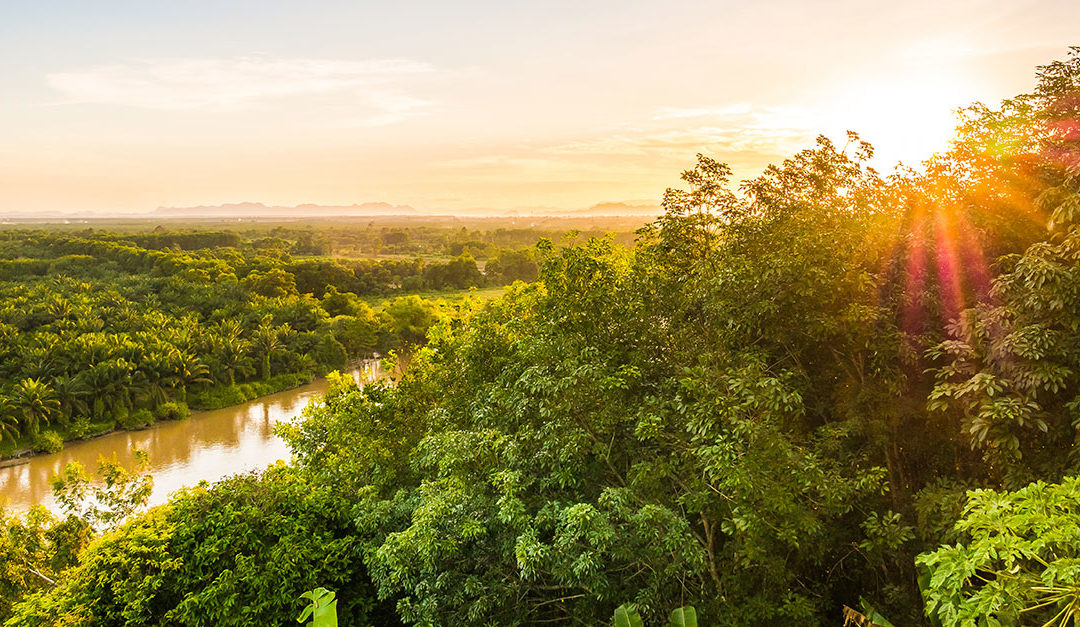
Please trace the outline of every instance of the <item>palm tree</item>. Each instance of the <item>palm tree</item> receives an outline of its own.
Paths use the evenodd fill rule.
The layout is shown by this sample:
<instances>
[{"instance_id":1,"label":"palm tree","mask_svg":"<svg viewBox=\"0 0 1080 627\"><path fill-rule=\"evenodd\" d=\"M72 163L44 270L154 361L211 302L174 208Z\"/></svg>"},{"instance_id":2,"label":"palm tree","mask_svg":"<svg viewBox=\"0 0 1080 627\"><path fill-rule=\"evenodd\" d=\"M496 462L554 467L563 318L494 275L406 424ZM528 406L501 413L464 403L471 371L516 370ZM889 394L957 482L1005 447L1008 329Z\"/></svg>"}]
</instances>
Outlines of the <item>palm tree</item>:
<instances>
[{"instance_id":1,"label":"palm tree","mask_svg":"<svg viewBox=\"0 0 1080 627\"><path fill-rule=\"evenodd\" d=\"M228 385L235 385L235 374L238 369L243 367L249 347L248 343L237 336L226 335L219 338L216 344L216 357L226 372Z\"/></svg>"},{"instance_id":2,"label":"palm tree","mask_svg":"<svg viewBox=\"0 0 1080 627\"><path fill-rule=\"evenodd\" d=\"M187 387L196 384L212 382L209 376L209 367L192 354L177 352L174 363L176 384L175 388L179 391L180 400L186 401L186 395Z\"/></svg>"},{"instance_id":3,"label":"palm tree","mask_svg":"<svg viewBox=\"0 0 1080 627\"><path fill-rule=\"evenodd\" d=\"M34 435L38 433L41 423L47 424L56 417L60 410L60 403L53 388L47 383L37 379L25 378L13 387L11 401L16 411L22 418L22 426L24 433Z\"/></svg>"},{"instance_id":4,"label":"palm tree","mask_svg":"<svg viewBox=\"0 0 1080 627\"><path fill-rule=\"evenodd\" d=\"M50 344L46 346L41 345L26 347L20 356L23 366L22 370L24 375L41 380L49 380L58 369L54 349L57 343L51 334L39 333L35 340L41 342Z\"/></svg>"},{"instance_id":5,"label":"palm tree","mask_svg":"<svg viewBox=\"0 0 1080 627\"><path fill-rule=\"evenodd\" d=\"M218 326L217 333L220 337L226 338L239 339L243 333L243 328L237 320L229 318L221 321Z\"/></svg>"},{"instance_id":6,"label":"palm tree","mask_svg":"<svg viewBox=\"0 0 1080 627\"><path fill-rule=\"evenodd\" d=\"M75 414L87 414L88 406L85 399L90 392L90 388L87 384L84 377L80 374L75 376L61 375L54 378L52 382L58 400L60 404L60 419L65 425Z\"/></svg>"},{"instance_id":7,"label":"palm tree","mask_svg":"<svg viewBox=\"0 0 1080 627\"><path fill-rule=\"evenodd\" d=\"M19 421L14 407L8 398L0 398L0 445L6 440L11 440L13 443L17 442L19 434Z\"/></svg>"},{"instance_id":8,"label":"palm tree","mask_svg":"<svg viewBox=\"0 0 1080 627\"><path fill-rule=\"evenodd\" d=\"M93 403L93 415L95 419L101 418L103 410L107 408L113 410L125 400L125 393L126 387L130 380L130 372L125 361L116 359L94 364L84 371L86 375L86 382L92 391Z\"/></svg>"},{"instance_id":9,"label":"palm tree","mask_svg":"<svg viewBox=\"0 0 1080 627\"><path fill-rule=\"evenodd\" d=\"M281 334L288 331L288 324L275 328L272 323L272 315L268 314L263 317L259 326L253 334L252 343L255 349L262 359L262 370L261 375L264 380L270 378L270 358L272 353L281 347Z\"/></svg>"}]
</instances>

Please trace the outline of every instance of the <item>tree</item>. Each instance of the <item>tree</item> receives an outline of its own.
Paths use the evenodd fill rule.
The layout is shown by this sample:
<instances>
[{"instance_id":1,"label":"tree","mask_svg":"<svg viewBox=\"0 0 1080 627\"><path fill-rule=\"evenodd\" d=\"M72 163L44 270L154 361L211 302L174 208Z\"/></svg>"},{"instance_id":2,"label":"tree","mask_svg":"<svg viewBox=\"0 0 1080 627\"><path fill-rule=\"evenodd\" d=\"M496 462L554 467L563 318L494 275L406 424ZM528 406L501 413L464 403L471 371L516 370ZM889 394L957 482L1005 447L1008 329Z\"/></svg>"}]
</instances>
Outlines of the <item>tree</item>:
<instances>
[{"instance_id":1,"label":"tree","mask_svg":"<svg viewBox=\"0 0 1080 627\"><path fill-rule=\"evenodd\" d=\"M949 329L951 337L930 351L940 364L936 386L929 398L931 409L957 413L972 446L983 452L987 462L998 470L997 480L1008 478L1013 485L1035 478L1026 469L1043 466L1060 467L1060 449L1080 438L1075 416L1080 404L1080 349L1075 340L1080 323L1080 183L1075 166L1080 162L1080 140L1074 128L1080 116L1075 97L1080 91L1080 48L1074 49L1069 60L1040 68L1036 93L1008 102L1000 113L984 112L999 128L1014 129L1015 152L1012 159L1024 157L1038 182L1033 190L1031 182L1017 190L1050 216L1048 238L1030 245L1022 254L1002 259L1006 271L994 279L989 301L961 312ZM1026 464L1015 463L1024 456Z\"/></svg>"},{"instance_id":2,"label":"tree","mask_svg":"<svg viewBox=\"0 0 1080 627\"><path fill-rule=\"evenodd\" d=\"M332 316L360 316L366 304L358 300L355 294L348 292L342 293L338 291L336 287L330 284L321 300L322 307Z\"/></svg>"},{"instance_id":3,"label":"tree","mask_svg":"<svg viewBox=\"0 0 1080 627\"><path fill-rule=\"evenodd\" d=\"M357 553L357 540L349 529L347 508L326 487L301 482L294 471L279 464L261 475L235 475L214 486L198 486L174 494L169 505L138 514L113 531L104 534L82 553L78 564L66 572L50 591L30 596L13 608L13 617L5 624L54 626L118 620L131 627L173 624L216 626L283 625L296 622L298 596L321 583L337 590L337 609L345 624L399 625L390 607L377 603Z\"/></svg>"},{"instance_id":4,"label":"tree","mask_svg":"<svg viewBox=\"0 0 1080 627\"><path fill-rule=\"evenodd\" d=\"M534 281L538 278L539 270L534 251L530 249L522 249L520 250L502 250L493 258L486 263L484 271L487 278L500 284L510 284L517 280L528 282Z\"/></svg>"},{"instance_id":5,"label":"tree","mask_svg":"<svg viewBox=\"0 0 1080 627\"><path fill-rule=\"evenodd\" d=\"M35 435L39 432L41 424L48 424L58 416L60 411L60 403L52 386L45 382L31 378L26 378L17 383L11 390L11 403L20 418L21 427L24 434Z\"/></svg>"},{"instance_id":6,"label":"tree","mask_svg":"<svg viewBox=\"0 0 1080 627\"><path fill-rule=\"evenodd\" d=\"M287 323L279 327L273 325L273 317L270 313L262 318L259 326L253 331L251 342L253 348L262 360L261 375L263 379L269 379L271 375L271 356L282 347L281 338L291 330Z\"/></svg>"},{"instance_id":7,"label":"tree","mask_svg":"<svg viewBox=\"0 0 1080 627\"><path fill-rule=\"evenodd\" d=\"M963 517L955 526L966 537L963 542L920 555L916 561L926 571L920 581L928 615L940 625L1042 625L1051 627L1075 625L1080 619L1080 479L1074 476L1056 485L1038 481L1015 492L1007 492L984 489L969 492Z\"/></svg>"},{"instance_id":8,"label":"tree","mask_svg":"<svg viewBox=\"0 0 1080 627\"><path fill-rule=\"evenodd\" d=\"M274 268L264 272L254 271L244 278L243 284L249 291L270 298L281 297L298 294L295 279L291 273L279 268Z\"/></svg>"},{"instance_id":9,"label":"tree","mask_svg":"<svg viewBox=\"0 0 1080 627\"><path fill-rule=\"evenodd\" d=\"M63 511L68 515L78 519L99 530L113 529L146 505L153 488L153 476L149 474L149 457L145 451L135 450L136 463L132 469L126 469L120 464L115 455L110 459L102 457L98 462L98 472L102 485L96 485L80 464L73 462L67 464L61 472L51 477L53 492Z\"/></svg>"},{"instance_id":10,"label":"tree","mask_svg":"<svg viewBox=\"0 0 1080 627\"><path fill-rule=\"evenodd\" d=\"M90 527L82 520L70 517L60 519L41 506L36 506L21 514L14 514L0 509L0 620L5 621L10 617L13 604L34 593L43 593L54 587L64 571L78 563L78 555L90 542L92 535Z\"/></svg>"},{"instance_id":11,"label":"tree","mask_svg":"<svg viewBox=\"0 0 1080 627\"><path fill-rule=\"evenodd\" d=\"M174 377L173 388L178 391L181 402L185 400L188 388L194 385L211 383L209 376L209 367L197 357L193 355L176 351L173 355Z\"/></svg>"},{"instance_id":12,"label":"tree","mask_svg":"<svg viewBox=\"0 0 1080 627\"><path fill-rule=\"evenodd\" d=\"M425 341L428 330L439 320L439 311L437 305L432 301L426 300L414 295L395 298L387 304L382 311L389 319L388 326L398 341L407 344L419 344Z\"/></svg>"},{"instance_id":13,"label":"tree","mask_svg":"<svg viewBox=\"0 0 1080 627\"><path fill-rule=\"evenodd\" d=\"M20 432L20 425L19 416L15 407L9 399L5 397L0 397L0 445L7 439L13 443L17 442Z\"/></svg>"}]
</instances>

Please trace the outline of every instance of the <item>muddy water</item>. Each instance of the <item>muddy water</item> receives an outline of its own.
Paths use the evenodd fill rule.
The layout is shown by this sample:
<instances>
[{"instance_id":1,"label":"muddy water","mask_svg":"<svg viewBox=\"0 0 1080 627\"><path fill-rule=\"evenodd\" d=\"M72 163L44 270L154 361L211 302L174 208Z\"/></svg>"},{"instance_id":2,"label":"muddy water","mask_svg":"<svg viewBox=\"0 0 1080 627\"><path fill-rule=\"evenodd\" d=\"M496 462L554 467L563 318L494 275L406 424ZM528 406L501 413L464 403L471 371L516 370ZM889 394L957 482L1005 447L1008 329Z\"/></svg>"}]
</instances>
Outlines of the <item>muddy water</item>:
<instances>
[{"instance_id":1,"label":"muddy water","mask_svg":"<svg viewBox=\"0 0 1080 627\"><path fill-rule=\"evenodd\" d=\"M150 504L155 505L166 501L170 493L182 487L194 485L203 480L214 481L229 475L263 468L280 459L289 459L289 452L284 442L273 434L274 423L296 419L311 398L326 391L326 381L321 379L308 385L259 398L244 404L218 410L193 412L189 420L161 422L142 431L118 431L92 440L68 442L60 453L30 457L25 463L0 469L0 498L10 509L23 510L37 503L56 509L48 478L70 462L80 462L88 471L96 471L98 457L115 455L128 468L134 463L133 448L148 451L154 483ZM369 360L351 373L359 383L385 377L377 360Z\"/></svg>"}]
</instances>

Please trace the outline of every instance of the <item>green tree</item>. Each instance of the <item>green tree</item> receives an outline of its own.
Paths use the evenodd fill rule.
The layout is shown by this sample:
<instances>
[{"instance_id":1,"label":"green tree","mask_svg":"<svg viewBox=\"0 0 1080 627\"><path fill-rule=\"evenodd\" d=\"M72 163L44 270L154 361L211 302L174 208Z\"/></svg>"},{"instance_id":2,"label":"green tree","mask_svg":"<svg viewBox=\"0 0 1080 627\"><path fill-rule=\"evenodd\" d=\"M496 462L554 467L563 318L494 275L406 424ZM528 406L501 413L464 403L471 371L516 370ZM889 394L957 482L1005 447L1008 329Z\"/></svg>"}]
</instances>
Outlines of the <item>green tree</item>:
<instances>
[{"instance_id":1,"label":"green tree","mask_svg":"<svg viewBox=\"0 0 1080 627\"><path fill-rule=\"evenodd\" d=\"M78 462L68 463L61 472L51 477L52 490L63 511L69 516L79 519L98 529L113 529L146 504L152 492L154 478L149 473L149 458L145 451L135 450L136 463L131 470L124 468L114 455L111 459L99 458L97 470L100 482L96 483Z\"/></svg>"},{"instance_id":2,"label":"green tree","mask_svg":"<svg viewBox=\"0 0 1080 627\"><path fill-rule=\"evenodd\" d=\"M957 415L971 445L983 452L987 463L995 469L995 480L1019 484L1039 476L1031 469L1061 468L1061 449L1080 439L1078 412L1080 408L1080 349L1074 340L1080 324L1080 218L1080 182L1072 165L1080 155L1080 143L1071 127L1080 116L1075 95L1080 89L1080 49L1074 49L1068 61L1055 62L1040 69L1037 91L1006 103L1001 112L982 111L998 128L1013 129L1012 159L1023 157L1033 163L1038 186L1031 190L1032 183L1018 190L1050 217L1047 239L1033 244L1022 253L1001 260L1004 272L993 280L992 300L961 312L949 329L951 337L929 353L943 364L937 371L937 384L929 399L931 409Z\"/></svg>"},{"instance_id":3,"label":"green tree","mask_svg":"<svg viewBox=\"0 0 1080 627\"><path fill-rule=\"evenodd\" d=\"M0 397L0 445L5 441L17 442L20 434L20 422L17 410L9 398L4 397Z\"/></svg>"},{"instance_id":4,"label":"green tree","mask_svg":"<svg viewBox=\"0 0 1080 627\"><path fill-rule=\"evenodd\" d=\"M281 337L290 330L288 324L278 327L273 324L273 318L272 314L267 314L262 319L259 325L252 334L251 345L261 359L261 375L263 379L269 379L271 375L271 356L282 347Z\"/></svg>"},{"instance_id":5,"label":"green tree","mask_svg":"<svg viewBox=\"0 0 1080 627\"><path fill-rule=\"evenodd\" d=\"M377 603L359 559L356 537L350 532L348 508L326 488L300 481L292 469L278 465L261 476L239 474L213 486L199 486L176 493L168 505L139 514L115 530L101 536L81 554L79 563L59 578L57 586L41 594L32 595L14 607L13 616L5 625L123 624L132 627L172 624L218 627L295 624L297 598L321 582L337 589L338 610L345 624L399 624L391 610Z\"/></svg>"},{"instance_id":6,"label":"green tree","mask_svg":"<svg viewBox=\"0 0 1080 627\"><path fill-rule=\"evenodd\" d=\"M1080 478L1073 477L1058 484L1034 483L1012 493L983 489L969 492L963 517L955 526L966 538L963 542L920 555L917 561L925 571L921 580L927 613L938 625L1043 625L1052 627L1078 624L1080 618Z\"/></svg>"},{"instance_id":7,"label":"green tree","mask_svg":"<svg viewBox=\"0 0 1080 627\"><path fill-rule=\"evenodd\" d=\"M42 424L48 424L60 415L60 403L55 391L49 383L34 378L26 378L15 384L11 391L10 401L20 419L20 423L23 433L36 436Z\"/></svg>"}]
</instances>

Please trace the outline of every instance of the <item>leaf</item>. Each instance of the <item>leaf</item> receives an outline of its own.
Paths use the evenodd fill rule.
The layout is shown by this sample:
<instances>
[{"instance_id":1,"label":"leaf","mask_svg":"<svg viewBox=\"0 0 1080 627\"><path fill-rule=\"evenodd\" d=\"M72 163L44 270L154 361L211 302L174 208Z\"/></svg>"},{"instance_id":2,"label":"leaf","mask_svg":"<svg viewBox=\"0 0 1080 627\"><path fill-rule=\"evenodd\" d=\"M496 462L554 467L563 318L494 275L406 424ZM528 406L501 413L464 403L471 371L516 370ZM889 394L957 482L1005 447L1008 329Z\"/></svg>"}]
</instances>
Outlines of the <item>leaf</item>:
<instances>
[{"instance_id":1,"label":"leaf","mask_svg":"<svg viewBox=\"0 0 1080 627\"><path fill-rule=\"evenodd\" d=\"M669 619L669 627L697 627L696 609L692 606L686 606L673 610Z\"/></svg>"},{"instance_id":2,"label":"leaf","mask_svg":"<svg viewBox=\"0 0 1080 627\"><path fill-rule=\"evenodd\" d=\"M337 627L338 623L336 610L337 604L336 593L320 587L308 592L303 593L300 597L313 601L302 612L296 621L302 623L310 616L312 620L311 627Z\"/></svg>"},{"instance_id":3,"label":"leaf","mask_svg":"<svg viewBox=\"0 0 1080 627\"><path fill-rule=\"evenodd\" d=\"M614 622L616 627L644 627L643 622L635 606L629 603L623 605L616 609L614 616Z\"/></svg>"},{"instance_id":4,"label":"leaf","mask_svg":"<svg viewBox=\"0 0 1080 627\"><path fill-rule=\"evenodd\" d=\"M860 596L860 604L864 614L870 621L870 625L874 627L895 627L892 623L886 619L864 598Z\"/></svg>"}]
</instances>

